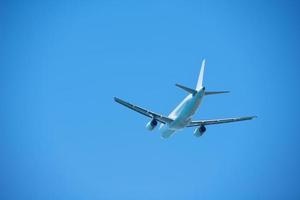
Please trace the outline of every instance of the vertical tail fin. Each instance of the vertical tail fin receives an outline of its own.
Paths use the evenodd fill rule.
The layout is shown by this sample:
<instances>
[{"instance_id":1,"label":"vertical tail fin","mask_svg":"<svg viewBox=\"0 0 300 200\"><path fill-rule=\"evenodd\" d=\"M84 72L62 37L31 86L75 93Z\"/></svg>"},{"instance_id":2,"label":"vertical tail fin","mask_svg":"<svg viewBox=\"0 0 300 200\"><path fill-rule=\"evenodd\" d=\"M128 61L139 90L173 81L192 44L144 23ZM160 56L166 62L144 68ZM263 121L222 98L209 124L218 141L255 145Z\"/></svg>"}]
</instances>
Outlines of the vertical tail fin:
<instances>
[{"instance_id":1,"label":"vertical tail fin","mask_svg":"<svg viewBox=\"0 0 300 200\"><path fill-rule=\"evenodd\" d=\"M196 85L196 90L200 90L203 86L203 79L205 64L205 59L203 59L201 68L200 73L198 78L197 87Z\"/></svg>"}]
</instances>

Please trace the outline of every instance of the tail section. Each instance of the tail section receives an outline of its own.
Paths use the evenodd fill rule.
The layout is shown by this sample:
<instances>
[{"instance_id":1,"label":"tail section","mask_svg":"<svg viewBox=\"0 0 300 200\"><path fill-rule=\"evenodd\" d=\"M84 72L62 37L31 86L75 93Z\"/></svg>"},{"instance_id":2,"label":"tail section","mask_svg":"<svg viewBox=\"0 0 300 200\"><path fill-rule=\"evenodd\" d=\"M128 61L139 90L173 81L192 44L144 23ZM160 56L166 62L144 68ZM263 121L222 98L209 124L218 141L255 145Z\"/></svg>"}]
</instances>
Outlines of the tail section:
<instances>
[{"instance_id":1,"label":"tail section","mask_svg":"<svg viewBox=\"0 0 300 200\"><path fill-rule=\"evenodd\" d=\"M196 85L196 89L198 92L201 88L202 90L203 84L203 78L205 66L205 58L202 62L202 64L200 72L198 79L197 86Z\"/></svg>"},{"instance_id":2,"label":"tail section","mask_svg":"<svg viewBox=\"0 0 300 200\"><path fill-rule=\"evenodd\" d=\"M194 95L198 93L199 91L203 89L204 93L204 95L213 95L218 94L229 93L229 91L205 91L205 87L203 85L203 80L205 65L206 60L204 59L203 58L201 69L199 75L197 84L196 89L194 89L178 84L174 84L178 87L184 90L189 93L193 94Z\"/></svg>"}]
</instances>

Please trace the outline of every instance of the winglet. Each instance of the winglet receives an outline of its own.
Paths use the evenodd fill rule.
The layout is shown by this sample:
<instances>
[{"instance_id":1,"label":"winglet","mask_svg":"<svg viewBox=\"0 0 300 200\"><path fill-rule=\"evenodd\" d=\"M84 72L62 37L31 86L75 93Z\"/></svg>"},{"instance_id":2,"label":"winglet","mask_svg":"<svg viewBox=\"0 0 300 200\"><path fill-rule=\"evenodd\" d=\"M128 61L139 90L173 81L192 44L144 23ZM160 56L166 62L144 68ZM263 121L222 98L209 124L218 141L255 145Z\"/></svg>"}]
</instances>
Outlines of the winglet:
<instances>
[{"instance_id":1,"label":"winglet","mask_svg":"<svg viewBox=\"0 0 300 200\"><path fill-rule=\"evenodd\" d=\"M116 97L112 97L114 98L114 101L119 102L122 100Z\"/></svg>"},{"instance_id":2,"label":"winglet","mask_svg":"<svg viewBox=\"0 0 300 200\"><path fill-rule=\"evenodd\" d=\"M204 74L205 64L206 60L204 59L203 59L201 68L200 73L199 75L197 84L196 89L198 92L203 86L203 78Z\"/></svg>"}]
</instances>

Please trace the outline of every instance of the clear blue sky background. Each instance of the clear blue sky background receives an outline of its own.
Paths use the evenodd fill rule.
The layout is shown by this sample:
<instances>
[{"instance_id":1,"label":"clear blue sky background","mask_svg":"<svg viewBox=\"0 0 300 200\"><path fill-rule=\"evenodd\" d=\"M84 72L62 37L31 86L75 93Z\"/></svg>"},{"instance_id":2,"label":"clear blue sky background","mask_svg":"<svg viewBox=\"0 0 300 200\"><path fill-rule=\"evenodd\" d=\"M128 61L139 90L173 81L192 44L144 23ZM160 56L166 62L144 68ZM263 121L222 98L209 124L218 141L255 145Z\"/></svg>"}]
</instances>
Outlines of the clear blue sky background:
<instances>
[{"instance_id":1,"label":"clear blue sky background","mask_svg":"<svg viewBox=\"0 0 300 200\"><path fill-rule=\"evenodd\" d=\"M194 199L300 199L300 147L299 117L300 33L300 4L296 1L206 1L23 1L0 1L0 68L1 72L0 181L0 199L52 199L103 199L107 200L124 199L171 199L175 200ZM162 140L158 131L149 132L144 127L148 119L113 102L113 95L163 114L168 114L187 93L173 86L177 82L191 87L195 86L202 58L208 59L205 75L205 85L208 90L231 90L230 94L206 97L195 118L200 119L255 115L260 117L254 121L208 127L206 134L200 138L193 137L193 129L183 130L169 140Z\"/></svg>"}]
</instances>

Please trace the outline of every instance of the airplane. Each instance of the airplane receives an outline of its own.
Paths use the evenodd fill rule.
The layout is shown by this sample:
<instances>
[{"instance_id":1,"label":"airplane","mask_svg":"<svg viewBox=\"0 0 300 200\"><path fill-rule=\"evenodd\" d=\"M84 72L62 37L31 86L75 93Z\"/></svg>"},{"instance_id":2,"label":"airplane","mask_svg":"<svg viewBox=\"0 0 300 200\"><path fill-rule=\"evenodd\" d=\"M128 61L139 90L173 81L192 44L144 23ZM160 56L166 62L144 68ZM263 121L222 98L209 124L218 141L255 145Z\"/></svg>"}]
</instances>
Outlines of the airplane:
<instances>
[{"instance_id":1,"label":"airplane","mask_svg":"<svg viewBox=\"0 0 300 200\"><path fill-rule=\"evenodd\" d=\"M210 125L226 123L242 121L251 120L258 116L250 116L231 118L217 119L205 120L201 120L193 121L192 118L195 113L199 107L202 100L204 96L211 95L227 93L230 91L207 91L203 85L203 79L205 64L205 58L202 62L200 73L198 77L198 81L195 89L184 86L180 84L174 84L178 87L184 90L189 93L179 105L167 116L162 115L132 104L125 101L119 98L115 97L114 98L115 101L120 104L152 119L146 124L146 128L151 131L158 125L158 121L161 124L159 128L161 133L161 137L165 139L170 137L177 131L187 127L197 127L194 131L194 136L199 137L203 135L206 130L206 126Z\"/></svg>"}]
</instances>

